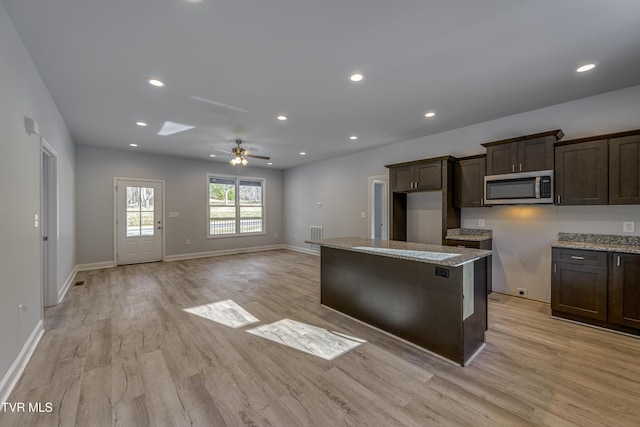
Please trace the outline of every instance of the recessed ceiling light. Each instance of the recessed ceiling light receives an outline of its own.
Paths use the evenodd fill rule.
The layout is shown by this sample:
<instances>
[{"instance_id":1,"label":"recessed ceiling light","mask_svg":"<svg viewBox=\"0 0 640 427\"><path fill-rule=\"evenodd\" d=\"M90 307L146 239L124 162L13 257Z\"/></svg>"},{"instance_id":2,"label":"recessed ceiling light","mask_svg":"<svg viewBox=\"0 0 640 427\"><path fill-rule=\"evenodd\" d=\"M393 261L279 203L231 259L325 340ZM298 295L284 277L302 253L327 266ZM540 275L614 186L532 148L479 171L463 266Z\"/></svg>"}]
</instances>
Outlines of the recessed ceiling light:
<instances>
[{"instance_id":1,"label":"recessed ceiling light","mask_svg":"<svg viewBox=\"0 0 640 427\"><path fill-rule=\"evenodd\" d=\"M358 138L357 136L353 135L348 139L353 140L357 140Z\"/></svg>"},{"instance_id":2,"label":"recessed ceiling light","mask_svg":"<svg viewBox=\"0 0 640 427\"><path fill-rule=\"evenodd\" d=\"M216 154L210 154L210 157L216 157Z\"/></svg>"},{"instance_id":3,"label":"recessed ceiling light","mask_svg":"<svg viewBox=\"0 0 640 427\"><path fill-rule=\"evenodd\" d=\"M201 0L187 0L188 2L193 3L200 3L203 1Z\"/></svg>"},{"instance_id":4,"label":"recessed ceiling light","mask_svg":"<svg viewBox=\"0 0 640 427\"><path fill-rule=\"evenodd\" d=\"M358 73L355 73L350 76L350 80L354 82L358 82L362 80L363 80L364 76L362 74Z\"/></svg>"},{"instance_id":5,"label":"recessed ceiling light","mask_svg":"<svg viewBox=\"0 0 640 427\"><path fill-rule=\"evenodd\" d=\"M425 117L427 118L431 118L435 116L435 112L431 112L433 111L425 113Z\"/></svg>"},{"instance_id":6,"label":"recessed ceiling light","mask_svg":"<svg viewBox=\"0 0 640 427\"><path fill-rule=\"evenodd\" d=\"M165 85L166 84L162 81L158 79L154 78L150 78L149 80L148 78L148 83L153 86L158 87L164 87Z\"/></svg>"},{"instance_id":7,"label":"recessed ceiling light","mask_svg":"<svg viewBox=\"0 0 640 427\"><path fill-rule=\"evenodd\" d=\"M576 72L581 73L585 72L590 71L597 67L598 64L596 63L588 63L580 66L575 70Z\"/></svg>"},{"instance_id":8,"label":"recessed ceiling light","mask_svg":"<svg viewBox=\"0 0 640 427\"><path fill-rule=\"evenodd\" d=\"M306 155L306 152L300 152L299 154L302 156Z\"/></svg>"},{"instance_id":9,"label":"recessed ceiling light","mask_svg":"<svg viewBox=\"0 0 640 427\"><path fill-rule=\"evenodd\" d=\"M132 147L138 147L138 144L132 143L130 143L129 146Z\"/></svg>"},{"instance_id":10,"label":"recessed ceiling light","mask_svg":"<svg viewBox=\"0 0 640 427\"><path fill-rule=\"evenodd\" d=\"M266 163L269 165L273 165L273 163L271 162Z\"/></svg>"},{"instance_id":11,"label":"recessed ceiling light","mask_svg":"<svg viewBox=\"0 0 640 427\"><path fill-rule=\"evenodd\" d=\"M288 119L288 117L284 115L280 115L276 117L278 118L277 119L281 121L284 121Z\"/></svg>"},{"instance_id":12,"label":"recessed ceiling light","mask_svg":"<svg viewBox=\"0 0 640 427\"><path fill-rule=\"evenodd\" d=\"M144 127L148 126L149 125L145 122L141 121L138 121L134 122L137 126Z\"/></svg>"}]
</instances>

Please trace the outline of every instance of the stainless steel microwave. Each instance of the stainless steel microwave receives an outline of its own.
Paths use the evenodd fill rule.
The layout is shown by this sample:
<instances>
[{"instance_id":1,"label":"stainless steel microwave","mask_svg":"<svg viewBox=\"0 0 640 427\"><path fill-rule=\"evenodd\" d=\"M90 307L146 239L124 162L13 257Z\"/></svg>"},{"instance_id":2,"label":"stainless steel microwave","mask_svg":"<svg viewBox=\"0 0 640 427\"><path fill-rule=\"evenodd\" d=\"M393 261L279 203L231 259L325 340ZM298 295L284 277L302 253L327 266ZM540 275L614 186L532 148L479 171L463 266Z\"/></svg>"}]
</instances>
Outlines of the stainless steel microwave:
<instances>
[{"instance_id":1,"label":"stainless steel microwave","mask_svg":"<svg viewBox=\"0 0 640 427\"><path fill-rule=\"evenodd\" d=\"M526 172L486 176L484 178L484 201L485 205L539 204L554 204L553 191L554 185L553 180L554 170L545 170L541 171Z\"/></svg>"}]
</instances>

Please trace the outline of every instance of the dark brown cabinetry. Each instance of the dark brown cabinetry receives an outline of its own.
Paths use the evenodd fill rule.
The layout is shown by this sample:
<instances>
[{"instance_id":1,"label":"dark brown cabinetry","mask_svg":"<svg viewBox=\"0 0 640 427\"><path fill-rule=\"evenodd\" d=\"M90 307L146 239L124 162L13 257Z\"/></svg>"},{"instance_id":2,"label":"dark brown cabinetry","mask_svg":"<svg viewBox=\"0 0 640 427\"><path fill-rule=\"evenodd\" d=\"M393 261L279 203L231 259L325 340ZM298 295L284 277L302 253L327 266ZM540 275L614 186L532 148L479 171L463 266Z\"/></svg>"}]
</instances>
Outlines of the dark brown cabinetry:
<instances>
[{"instance_id":1,"label":"dark brown cabinetry","mask_svg":"<svg viewBox=\"0 0 640 427\"><path fill-rule=\"evenodd\" d=\"M442 186L441 165L441 160L401 166L390 169L391 183L392 190L398 192L425 191L440 190Z\"/></svg>"},{"instance_id":2,"label":"dark brown cabinetry","mask_svg":"<svg viewBox=\"0 0 640 427\"><path fill-rule=\"evenodd\" d=\"M556 204L561 205L597 205L608 204L608 151L606 139L581 142L568 141L555 144L555 182Z\"/></svg>"},{"instance_id":3,"label":"dark brown cabinetry","mask_svg":"<svg viewBox=\"0 0 640 427\"><path fill-rule=\"evenodd\" d=\"M635 254L561 248L552 248L551 310L554 316L590 324L640 336L640 254Z\"/></svg>"},{"instance_id":4,"label":"dark brown cabinetry","mask_svg":"<svg viewBox=\"0 0 640 427\"><path fill-rule=\"evenodd\" d=\"M595 205L640 204L640 130L629 131L559 142L555 143L555 181L556 205Z\"/></svg>"},{"instance_id":5,"label":"dark brown cabinetry","mask_svg":"<svg viewBox=\"0 0 640 427\"><path fill-rule=\"evenodd\" d=\"M487 149L486 160L486 175L495 175L522 172L544 170L552 170L554 167L554 143L558 140L562 138L564 134L560 129L546 132L481 144Z\"/></svg>"},{"instance_id":6,"label":"dark brown cabinetry","mask_svg":"<svg viewBox=\"0 0 640 427\"><path fill-rule=\"evenodd\" d=\"M607 282L608 278L607 259L607 253L595 251L553 248L552 253L553 270L551 288L551 307L554 314L558 312L571 314L582 317L604 321L607 321Z\"/></svg>"},{"instance_id":7,"label":"dark brown cabinetry","mask_svg":"<svg viewBox=\"0 0 640 427\"><path fill-rule=\"evenodd\" d=\"M609 321L617 324L640 329L640 255L617 253L613 253L612 258L611 277L609 293Z\"/></svg>"},{"instance_id":8,"label":"dark brown cabinetry","mask_svg":"<svg viewBox=\"0 0 640 427\"><path fill-rule=\"evenodd\" d=\"M484 177L486 173L486 155L477 155L457 159L455 167L456 207L460 208L467 207L479 207L484 206Z\"/></svg>"},{"instance_id":9,"label":"dark brown cabinetry","mask_svg":"<svg viewBox=\"0 0 640 427\"><path fill-rule=\"evenodd\" d=\"M617 138L611 138L609 141L609 204L640 204L640 134Z\"/></svg>"},{"instance_id":10,"label":"dark brown cabinetry","mask_svg":"<svg viewBox=\"0 0 640 427\"><path fill-rule=\"evenodd\" d=\"M388 165L390 180L390 202L391 228L390 232L391 240L407 241L407 195L410 193L426 191L440 191L442 195L442 243L445 237L447 229L460 227L460 211L455 205L454 170L454 158L449 156L434 158Z\"/></svg>"}]
</instances>

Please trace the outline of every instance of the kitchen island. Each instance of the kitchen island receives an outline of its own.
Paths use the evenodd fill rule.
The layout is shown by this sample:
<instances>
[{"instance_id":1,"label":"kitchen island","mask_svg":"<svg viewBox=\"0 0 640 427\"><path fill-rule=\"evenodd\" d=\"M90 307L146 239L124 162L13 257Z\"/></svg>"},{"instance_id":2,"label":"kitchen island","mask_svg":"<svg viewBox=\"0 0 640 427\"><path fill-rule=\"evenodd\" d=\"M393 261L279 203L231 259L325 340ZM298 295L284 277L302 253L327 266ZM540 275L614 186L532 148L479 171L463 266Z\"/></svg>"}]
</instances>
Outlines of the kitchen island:
<instances>
[{"instance_id":1,"label":"kitchen island","mask_svg":"<svg viewBox=\"0 0 640 427\"><path fill-rule=\"evenodd\" d=\"M321 246L321 304L410 342L461 365L467 365L484 345L484 335L487 328L487 258L492 251L456 247L350 237L306 241Z\"/></svg>"}]
</instances>

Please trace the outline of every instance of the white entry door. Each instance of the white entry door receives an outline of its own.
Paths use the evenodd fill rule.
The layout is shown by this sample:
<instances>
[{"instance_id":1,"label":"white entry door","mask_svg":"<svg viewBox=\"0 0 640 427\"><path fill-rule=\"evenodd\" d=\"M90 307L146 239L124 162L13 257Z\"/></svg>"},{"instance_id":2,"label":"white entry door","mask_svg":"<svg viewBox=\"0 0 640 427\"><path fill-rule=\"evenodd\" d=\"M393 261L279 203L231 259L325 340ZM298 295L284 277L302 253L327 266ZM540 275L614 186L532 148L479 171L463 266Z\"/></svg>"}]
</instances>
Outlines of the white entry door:
<instances>
[{"instance_id":1,"label":"white entry door","mask_svg":"<svg viewBox=\"0 0 640 427\"><path fill-rule=\"evenodd\" d=\"M116 226L117 246L116 256L118 265L159 261L163 260L163 231L162 204L163 183L156 181L145 181L123 180L117 179L116 184L116 200L117 222Z\"/></svg>"}]
</instances>

